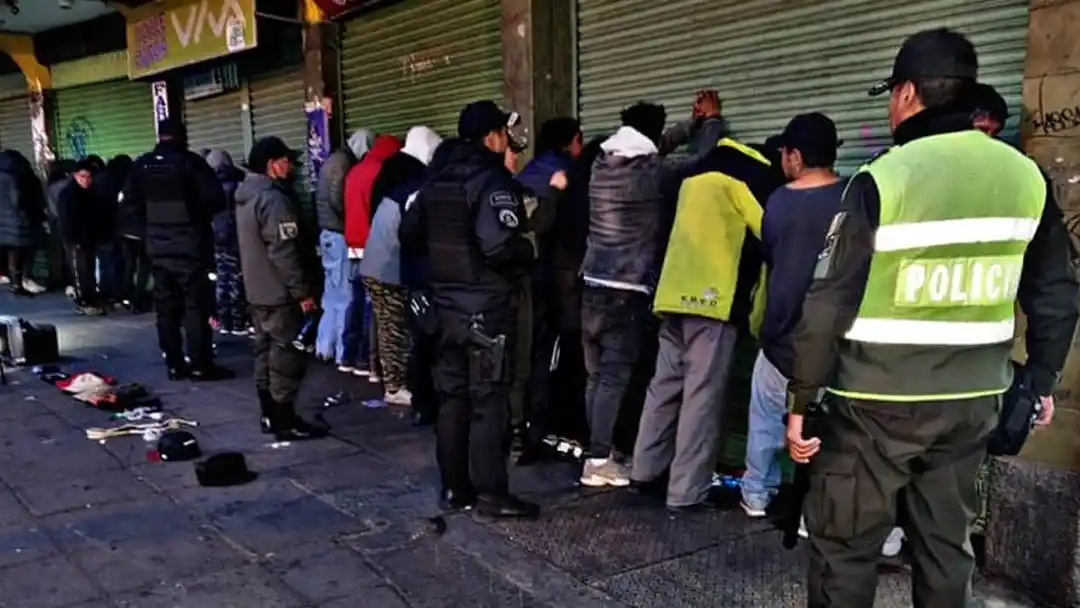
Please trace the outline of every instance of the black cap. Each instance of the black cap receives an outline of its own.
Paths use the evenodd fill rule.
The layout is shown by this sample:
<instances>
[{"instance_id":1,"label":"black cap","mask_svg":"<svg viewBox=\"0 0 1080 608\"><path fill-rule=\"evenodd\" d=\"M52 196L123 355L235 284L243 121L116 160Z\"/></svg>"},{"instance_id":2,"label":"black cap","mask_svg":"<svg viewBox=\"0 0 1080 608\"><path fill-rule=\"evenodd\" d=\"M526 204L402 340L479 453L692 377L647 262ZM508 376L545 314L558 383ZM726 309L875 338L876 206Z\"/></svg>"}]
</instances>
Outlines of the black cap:
<instances>
[{"instance_id":1,"label":"black cap","mask_svg":"<svg viewBox=\"0 0 1080 608\"><path fill-rule=\"evenodd\" d=\"M1008 104L1002 96L990 85L983 83L977 83L970 91L969 105L972 114L985 114L1003 124L1008 121L1009 115Z\"/></svg>"},{"instance_id":2,"label":"black cap","mask_svg":"<svg viewBox=\"0 0 1080 608\"><path fill-rule=\"evenodd\" d=\"M186 127L182 120L178 117L170 117L165 119L158 124L158 131L159 137L164 136L176 139L182 139L186 137L187 133Z\"/></svg>"},{"instance_id":3,"label":"black cap","mask_svg":"<svg viewBox=\"0 0 1080 608\"><path fill-rule=\"evenodd\" d=\"M906 39L895 59L891 76L875 85L868 91L869 95L874 96L890 91L899 84L916 79L937 78L960 78L973 80L977 78L978 65L977 54L971 42L961 34L945 28L938 28L917 33Z\"/></svg>"},{"instance_id":4,"label":"black cap","mask_svg":"<svg viewBox=\"0 0 1080 608\"><path fill-rule=\"evenodd\" d=\"M490 100L483 100L471 103L464 107L459 116L458 127L458 134L463 139L471 141L481 140L488 134L503 128L509 128L513 126L512 121L513 114L503 110L494 102Z\"/></svg>"},{"instance_id":5,"label":"black cap","mask_svg":"<svg viewBox=\"0 0 1080 608\"><path fill-rule=\"evenodd\" d=\"M824 153L833 152L844 143L838 137L837 130L834 122L824 114L815 112L797 115L789 122L781 134L770 139L774 145L791 150L798 150L805 154Z\"/></svg>"},{"instance_id":6,"label":"black cap","mask_svg":"<svg viewBox=\"0 0 1080 608\"><path fill-rule=\"evenodd\" d=\"M258 173L264 172L269 162L277 159L288 158L295 161L299 157L299 153L288 146L279 138L274 135L257 140L248 154L248 164L250 169Z\"/></svg>"}]
</instances>

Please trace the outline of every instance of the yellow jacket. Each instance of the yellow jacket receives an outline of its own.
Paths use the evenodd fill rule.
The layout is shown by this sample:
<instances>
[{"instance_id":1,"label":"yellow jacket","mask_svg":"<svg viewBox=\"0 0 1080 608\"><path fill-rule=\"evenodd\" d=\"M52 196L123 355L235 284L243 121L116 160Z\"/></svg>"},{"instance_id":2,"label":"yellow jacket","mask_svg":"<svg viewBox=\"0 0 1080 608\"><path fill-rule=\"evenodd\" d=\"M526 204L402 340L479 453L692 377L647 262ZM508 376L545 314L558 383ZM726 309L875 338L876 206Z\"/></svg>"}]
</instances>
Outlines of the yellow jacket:
<instances>
[{"instance_id":1,"label":"yellow jacket","mask_svg":"<svg viewBox=\"0 0 1080 608\"><path fill-rule=\"evenodd\" d=\"M755 335L764 309L764 266L761 255L760 236L764 202L774 189L782 185L782 174L761 153L730 138L723 138L702 161L700 172L684 180L679 191L675 218L654 301L653 312L699 316L734 323L748 323Z\"/></svg>"}]
</instances>

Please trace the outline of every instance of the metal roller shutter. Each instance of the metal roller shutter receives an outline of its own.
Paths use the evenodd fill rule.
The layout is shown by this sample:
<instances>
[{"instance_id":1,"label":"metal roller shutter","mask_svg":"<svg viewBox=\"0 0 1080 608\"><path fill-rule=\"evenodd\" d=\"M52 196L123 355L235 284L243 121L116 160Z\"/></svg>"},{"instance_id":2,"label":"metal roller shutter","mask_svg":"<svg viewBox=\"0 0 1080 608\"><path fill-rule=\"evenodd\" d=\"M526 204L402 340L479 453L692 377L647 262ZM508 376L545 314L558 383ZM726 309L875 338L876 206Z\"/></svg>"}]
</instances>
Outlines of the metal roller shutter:
<instances>
[{"instance_id":1,"label":"metal roller shutter","mask_svg":"<svg viewBox=\"0 0 1080 608\"><path fill-rule=\"evenodd\" d=\"M60 158L82 158L91 154L97 154L107 161L115 155L126 154L134 157L150 150L155 144L154 112L149 82L117 80L58 90L56 94L56 129Z\"/></svg>"},{"instance_id":2,"label":"metal roller shutter","mask_svg":"<svg viewBox=\"0 0 1080 608\"><path fill-rule=\"evenodd\" d=\"M0 149L13 149L19 152L33 163L34 159L34 152L30 118L29 98L25 93L14 97L0 100Z\"/></svg>"},{"instance_id":3,"label":"metal roller shutter","mask_svg":"<svg viewBox=\"0 0 1080 608\"><path fill-rule=\"evenodd\" d=\"M406 0L355 18L345 24L341 53L341 81L346 131L351 132L362 127L403 137L410 126L421 124L430 126L444 136L456 133L458 113L465 104L478 99L503 100L503 80L500 0Z\"/></svg>"},{"instance_id":4,"label":"metal roller shutter","mask_svg":"<svg viewBox=\"0 0 1080 608\"><path fill-rule=\"evenodd\" d=\"M589 135L599 135L618 124L618 111L628 103L643 100L665 103L673 119L689 109L691 94L700 87L717 88L724 101L724 112L736 137L756 143L779 131L796 112L823 111L835 121L845 142L840 152L839 169L846 174L890 143L884 100L867 97L868 87L888 74L903 38L924 28L948 26L968 35L979 50L980 80L996 87L1010 104L1012 114L1018 118L1027 34L1028 0L921 0L899 3L886 0L821 0L795 3L784 0L720 1L703 3L698 0L577 0L579 112ZM1004 137L1017 139L1017 119L1010 120Z\"/></svg>"},{"instance_id":5,"label":"metal roller shutter","mask_svg":"<svg viewBox=\"0 0 1080 608\"><path fill-rule=\"evenodd\" d=\"M227 151L238 164L244 157L243 97L239 90L223 94L184 102L184 117L188 134L189 148L197 152L203 149L222 149Z\"/></svg>"},{"instance_id":6,"label":"metal roller shutter","mask_svg":"<svg viewBox=\"0 0 1080 608\"><path fill-rule=\"evenodd\" d=\"M301 151L306 155L307 124L304 109L305 96L302 69L302 65L296 65L253 77L250 80L252 122L255 139L270 136L277 136L293 149ZM307 181L304 171L306 164L302 158L298 170L297 188L302 192L307 190Z\"/></svg>"}]
</instances>

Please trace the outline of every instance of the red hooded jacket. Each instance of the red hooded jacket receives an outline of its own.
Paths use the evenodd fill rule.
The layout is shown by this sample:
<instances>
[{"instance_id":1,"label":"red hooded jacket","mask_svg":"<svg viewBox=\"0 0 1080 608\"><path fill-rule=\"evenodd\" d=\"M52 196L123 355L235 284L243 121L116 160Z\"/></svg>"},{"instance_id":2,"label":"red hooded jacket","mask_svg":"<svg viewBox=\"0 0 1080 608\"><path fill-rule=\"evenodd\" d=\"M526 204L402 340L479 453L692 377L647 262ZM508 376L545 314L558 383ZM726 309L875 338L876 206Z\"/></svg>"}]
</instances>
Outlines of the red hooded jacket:
<instances>
[{"instance_id":1,"label":"red hooded jacket","mask_svg":"<svg viewBox=\"0 0 1080 608\"><path fill-rule=\"evenodd\" d=\"M344 184L344 205L345 239L349 248L363 249L369 234L372 211L371 195L373 186L385 160L401 149L401 141L392 135L379 135L374 141L372 147L358 163L351 168L346 176Z\"/></svg>"}]
</instances>

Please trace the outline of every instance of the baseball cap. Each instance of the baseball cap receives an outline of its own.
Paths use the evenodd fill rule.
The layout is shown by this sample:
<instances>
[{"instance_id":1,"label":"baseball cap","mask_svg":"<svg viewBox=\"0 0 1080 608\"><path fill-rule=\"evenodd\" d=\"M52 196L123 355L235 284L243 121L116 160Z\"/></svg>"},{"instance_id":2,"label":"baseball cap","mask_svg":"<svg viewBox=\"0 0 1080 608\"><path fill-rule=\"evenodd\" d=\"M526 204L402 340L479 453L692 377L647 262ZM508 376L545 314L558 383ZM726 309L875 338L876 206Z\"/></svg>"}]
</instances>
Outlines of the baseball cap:
<instances>
[{"instance_id":1,"label":"baseball cap","mask_svg":"<svg viewBox=\"0 0 1080 608\"><path fill-rule=\"evenodd\" d=\"M995 88L985 83L978 83L971 89L969 103L972 113L984 113L1001 123L1007 122L1009 115L1008 104Z\"/></svg>"},{"instance_id":2,"label":"baseball cap","mask_svg":"<svg viewBox=\"0 0 1080 608\"><path fill-rule=\"evenodd\" d=\"M519 133L520 117L517 112L508 112L504 110L491 100L481 100L469 104L464 107L459 116L458 127L458 133L461 138L468 141L478 141L484 138L487 134L505 127L510 135L510 148L516 152L524 151L527 146L527 139L523 134Z\"/></svg>"},{"instance_id":3,"label":"baseball cap","mask_svg":"<svg viewBox=\"0 0 1080 608\"><path fill-rule=\"evenodd\" d=\"M804 153L833 152L844 143L838 137L837 130L834 122L824 114L816 112L797 115L791 119L781 134L772 138L774 145L792 150L798 150Z\"/></svg>"},{"instance_id":4,"label":"baseball cap","mask_svg":"<svg viewBox=\"0 0 1080 608\"><path fill-rule=\"evenodd\" d=\"M906 39L895 59L891 76L871 87L867 94L877 96L892 90L898 84L915 79L936 78L961 78L974 80L977 76L978 66L977 54L971 42L961 34L945 28L920 31Z\"/></svg>"},{"instance_id":5,"label":"baseball cap","mask_svg":"<svg viewBox=\"0 0 1080 608\"><path fill-rule=\"evenodd\" d=\"M266 170L267 164L271 161L283 158L288 158L294 161L299 157L300 153L292 149L276 136L270 136L257 140L250 151L248 157L248 165L251 170L260 173Z\"/></svg>"}]
</instances>

